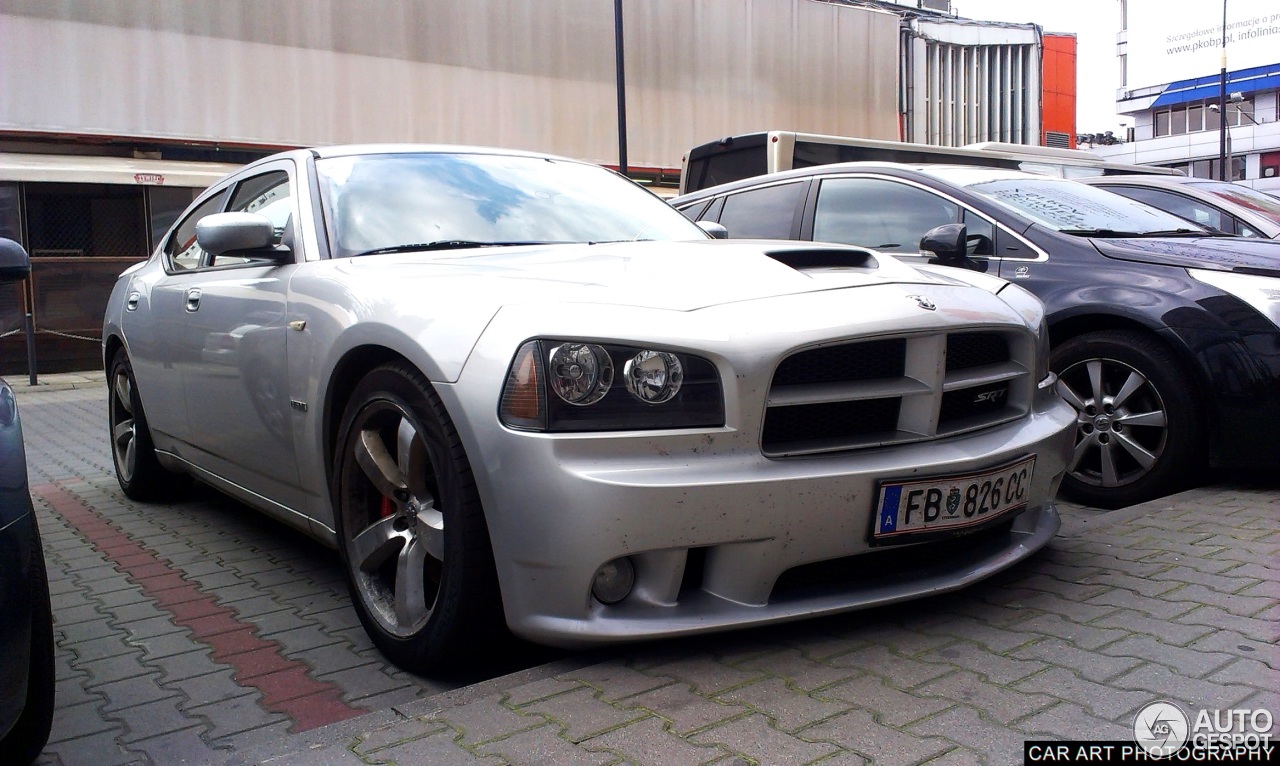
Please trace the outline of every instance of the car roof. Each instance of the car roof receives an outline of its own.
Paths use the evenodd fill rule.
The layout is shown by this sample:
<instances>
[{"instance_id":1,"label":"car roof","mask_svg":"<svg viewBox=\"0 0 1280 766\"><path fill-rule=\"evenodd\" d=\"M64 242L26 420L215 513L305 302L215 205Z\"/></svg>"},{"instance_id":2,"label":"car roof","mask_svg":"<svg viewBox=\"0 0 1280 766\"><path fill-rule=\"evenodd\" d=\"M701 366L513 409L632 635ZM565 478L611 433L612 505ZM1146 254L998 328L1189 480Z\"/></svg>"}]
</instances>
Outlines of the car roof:
<instances>
[{"instance_id":1,"label":"car roof","mask_svg":"<svg viewBox=\"0 0 1280 766\"><path fill-rule=\"evenodd\" d=\"M990 174L993 180L997 178L1022 178L1042 180L1064 180L1057 177L1017 170L993 167L957 164L923 163L913 164L876 161L858 161L825 164L755 176L702 189L673 199L673 203L689 202L766 183L771 183L820 175L837 175L842 173L878 171L908 177L926 177L939 183L952 184L949 178L938 175L935 171L953 171L969 173L975 175Z\"/></svg>"},{"instance_id":2,"label":"car roof","mask_svg":"<svg viewBox=\"0 0 1280 766\"><path fill-rule=\"evenodd\" d=\"M1187 176L1177 176L1142 174L1123 175L1117 174L1097 176L1075 179L1093 185L1133 185L1156 186L1182 186L1225 183L1216 179L1210 179Z\"/></svg>"},{"instance_id":3,"label":"car roof","mask_svg":"<svg viewBox=\"0 0 1280 766\"><path fill-rule=\"evenodd\" d=\"M238 173L264 164L282 159L304 160L308 158L320 159L353 156L408 154L472 154L496 156L508 156L567 161L584 164L592 164L580 160L551 154L501 148L465 145L401 143L372 143L368 144L344 144L310 147L283 151L255 161L236 171Z\"/></svg>"}]
</instances>

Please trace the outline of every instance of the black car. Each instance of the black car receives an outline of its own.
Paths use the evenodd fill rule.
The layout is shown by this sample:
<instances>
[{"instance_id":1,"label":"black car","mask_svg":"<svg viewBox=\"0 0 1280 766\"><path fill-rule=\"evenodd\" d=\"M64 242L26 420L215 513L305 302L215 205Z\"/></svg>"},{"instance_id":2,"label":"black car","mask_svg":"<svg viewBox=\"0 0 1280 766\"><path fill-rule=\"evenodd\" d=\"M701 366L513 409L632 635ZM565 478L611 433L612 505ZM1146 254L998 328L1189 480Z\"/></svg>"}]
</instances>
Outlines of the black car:
<instances>
[{"instance_id":1,"label":"black car","mask_svg":"<svg viewBox=\"0 0 1280 766\"><path fill-rule=\"evenodd\" d=\"M1053 347L1051 367L1059 376L1058 390L1078 411L1077 445L1063 488L1068 497L1099 507L1119 507L1159 497L1191 483L1203 466L1274 467L1280 460L1273 438L1280 424L1280 243L1214 235L1180 218L1101 189L1058 178L988 168L851 163L808 168L749 179L676 198L671 203L693 220L720 223L732 237L799 239L856 244L916 260L970 268L1016 282L1046 303Z\"/></svg>"},{"instance_id":2,"label":"black car","mask_svg":"<svg viewBox=\"0 0 1280 766\"><path fill-rule=\"evenodd\" d=\"M39 755L48 739L53 713L55 679L53 626L45 565L39 533L28 488L27 471L21 426L13 390L0 378L0 658L0 758L4 763L29 764ZM16 242L0 238L0 284L23 279L30 269L27 254Z\"/></svg>"}]
</instances>

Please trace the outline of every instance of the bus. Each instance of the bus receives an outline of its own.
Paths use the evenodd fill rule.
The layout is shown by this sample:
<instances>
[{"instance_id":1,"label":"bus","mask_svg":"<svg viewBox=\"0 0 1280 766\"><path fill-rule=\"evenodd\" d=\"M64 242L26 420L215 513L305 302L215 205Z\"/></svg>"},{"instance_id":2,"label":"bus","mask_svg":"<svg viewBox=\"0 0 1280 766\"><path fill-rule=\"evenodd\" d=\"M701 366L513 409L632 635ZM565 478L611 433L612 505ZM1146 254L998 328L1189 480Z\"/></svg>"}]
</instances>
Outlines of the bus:
<instances>
[{"instance_id":1,"label":"bus","mask_svg":"<svg viewBox=\"0 0 1280 766\"><path fill-rule=\"evenodd\" d=\"M1119 174L1149 174L1182 175L1179 171L1165 168L1108 162L1086 151L994 142L978 143L959 148L785 131L765 131L732 136L703 144L690 150L682 160L679 193L684 194L725 183L774 172L841 162L874 161L914 164L963 164L1015 169L1069 178Z\"/></svg>"},{"instance_id":2,"label":"bus","mask_svg":"<svg viewBox=\"0 0 1280 766\"><path fill-rule=\"evenodd\" d=\"M147 158L0 152L0 236L20 242L31 255L31 272L27 280L0 288L0 375L28 372L28 350L33 352L40 373L100 369L102 315L117 274L148 256L170 225L204 188L241 166L235 163L161 160ZM36 347L27 349L26 316L31 316Z\"/></svg>"}]
</instances>

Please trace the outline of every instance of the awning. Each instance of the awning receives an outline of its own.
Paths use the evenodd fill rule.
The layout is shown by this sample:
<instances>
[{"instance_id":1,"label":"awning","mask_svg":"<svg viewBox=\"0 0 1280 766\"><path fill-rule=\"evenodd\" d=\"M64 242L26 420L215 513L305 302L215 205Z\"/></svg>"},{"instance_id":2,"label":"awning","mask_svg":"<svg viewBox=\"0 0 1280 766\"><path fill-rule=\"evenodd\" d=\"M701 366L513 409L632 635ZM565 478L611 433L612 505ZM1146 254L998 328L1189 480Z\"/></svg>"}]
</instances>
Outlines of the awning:
<instances>
[{"instance_id":1,"label":"awning","mask_svg":"<svg viewBox=\"0 0 1280 766\"><path fill-rule=\"evenodd\" d=\"M9 181L142 185L204 188L243 166L229 163L174 161L95 156L0 153L0 182Z\"/></svg>"},{"instance_id":2,"label":"awning","mask_svg":"<svg viewBox=\"0 0 1280 766\"><path fill-rule=\"evenodd\" d=\"M1152 104L1152 108L1171 106L1196 101L1217 99L1221 92L1221 74L1178 81L1170 84ZM1280 88L1280 64L1271 64L1227 73L1227 93L1238 92L1248 94L1256 91Z\"/></svg>"}]
</instances>

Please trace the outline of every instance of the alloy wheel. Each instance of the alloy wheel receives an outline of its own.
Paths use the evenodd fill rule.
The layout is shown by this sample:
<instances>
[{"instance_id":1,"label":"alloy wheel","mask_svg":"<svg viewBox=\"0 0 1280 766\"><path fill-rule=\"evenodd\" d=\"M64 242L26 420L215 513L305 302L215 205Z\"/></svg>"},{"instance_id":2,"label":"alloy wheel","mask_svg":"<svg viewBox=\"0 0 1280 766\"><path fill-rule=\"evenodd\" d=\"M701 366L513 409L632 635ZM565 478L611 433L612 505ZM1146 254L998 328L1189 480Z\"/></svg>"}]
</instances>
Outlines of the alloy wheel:
<instances>
[{"instance_id":1,"label":"alloy wheel","mask_svg":"<svg viewBox=\"0 0 1280 766\"><path fill-rule=\"evenodd\" d=\"M433 613L444 563L444 518L436 503L434 470L427 443L405 410L385 400L373 403L360 413L351 431L342 492L342 508L347 560L358 592L367 609L385 631L394 636L409 637L421 629Z\"/></svg>"},{"instance_id":2,"label":"alloy wheel","mask_svg":"<svg viewBox=\"0 0 1280 766\"><path fill-rule=\"evenodd\" d=\"M1076 444L1068 469L1073 477L1086 484L1107 488L1130 484L1146 476L1159 461L1166 447L1168 430L1165 408L1159 393L1147 377L1134 367L1113 359L1088 359L1073 364L1060 373L1057 392L1076 409L1077 417Z\"/></svg>"},{"instance_id":3,"label":"alloy wheel","mask_svg":"<svg viewBox=\"0 0 1280 766\"><path fill-rule=\"evenodd\" d=\"M118 366L113 377L111 404L111 430L114 458L122 479L126 482L132 481L137 465L137 421L134 414L133 393L133 385L128 373L124 366Z\"/></svg>"}]
</instances>

